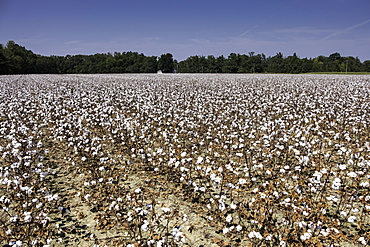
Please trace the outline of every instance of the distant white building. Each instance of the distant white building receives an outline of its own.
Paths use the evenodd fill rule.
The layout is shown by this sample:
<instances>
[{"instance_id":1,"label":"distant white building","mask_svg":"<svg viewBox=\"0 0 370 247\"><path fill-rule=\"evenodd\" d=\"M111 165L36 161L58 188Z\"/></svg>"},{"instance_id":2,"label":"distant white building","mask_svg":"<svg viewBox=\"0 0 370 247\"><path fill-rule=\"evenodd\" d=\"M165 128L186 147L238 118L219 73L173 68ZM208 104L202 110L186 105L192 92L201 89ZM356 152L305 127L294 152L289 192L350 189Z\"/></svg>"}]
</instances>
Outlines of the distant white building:
<instances>
[{"instance_id":1,"label":"distant white building","mask_svg":"<svg viewBox=\"0 0 370 247\"><path fill-rule=\"evenodd\" d=\"M157 74L162 74L162 72L163 71L159 70L158 69Z\"/></svg>"}]
</instances>

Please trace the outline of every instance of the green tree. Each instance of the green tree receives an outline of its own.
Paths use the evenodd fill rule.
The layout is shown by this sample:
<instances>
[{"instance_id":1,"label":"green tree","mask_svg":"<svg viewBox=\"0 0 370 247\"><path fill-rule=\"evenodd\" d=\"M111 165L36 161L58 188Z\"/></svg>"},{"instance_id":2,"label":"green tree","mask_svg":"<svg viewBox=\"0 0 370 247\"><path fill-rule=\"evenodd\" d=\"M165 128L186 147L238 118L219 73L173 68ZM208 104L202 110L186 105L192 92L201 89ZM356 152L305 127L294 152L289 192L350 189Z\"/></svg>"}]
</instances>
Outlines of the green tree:
<instances>
[{"instance_id":1,"label":"green tree","mask_svg":"<svg viewBox=\"0 0 370 247\"><path fill-rule=\"evenodd\" d=\"M222 71L226 73L236 73L238 72L239 62L239 54L234 53L230 53L230 54L225 62L224 66Z\"/></svg>"},{"instance_id":2,"label":"green tree","mask_svg":"<svg viewBox=\"0 0 370 247\"><path fill-rule=\"evenodd\" d=\"M263 63L266 59L264 54L260 54L254 55L254 52L250 52L249 54L251 55L248 60L248 71L246 72L253 73L261 73L265 71L265 67Z\"/></svg>"},{"instance_id":3,"label":"green tree","mask_svg":"<svg viewBox=\"0 0 370 247\"><path fill-rule=\"evenodd\" d=\"M2 70L6 71L6 73L14 74L31 73L35 73L35 65L36 57L32 51L28 50L24 47L17 44L13 41L8 41L6 47L2 49L2 62L3 66Z\"/></svg>"},{"instance_id":4,"label":"green tree","mask_svg":"<svg viewBox=\"0 0 370 247\"><path fill-rule=\"evenodd\" d=\"M158 69L165 73L172 73L174 70L174 66L173 55L170 53L166 53L168 54L162 54L159 59L158 62Z\"/></svg>"},{"instance_id":5,"label":"green tree","mask_svg":"<svg viewBox=\"0 0 370 247\"><path fill-rule=\"evenodd\" d=\"M155 72L159 69L167 73L172 73L175 67L179 72L188 73L261 73L265 72L280 73L332 72L349 72L370 71L370 59L362 63L358 57L343 57L337 52L331 54L327 57L322 55L314 58L306 58L300 59L295 53L291 56L284 58L281 52L277 53L275 56L266 58L264 54L255 54L255 52L248 52L248 55L242 54L230 53L227 59L222 55L216 58L212 55L204 56L191 56L180 62L176 61L170 53L163 54L158 58L155 56L147 57L143 53L133 52L119 52L88 55L45 56L37 55L12 41L8 41L6 45L0 45L0 74L43 73L151 73Z\"/></svg>"},{"instance_id":6,"label":"green tree","mask_svg":"<svg viewBox=\"0 0 370 247\"><path fill-rule=\"evenodd\" d=\"M363 63L362 71L366 72L370 72L370 60L365 60Z\"/></svg>"},{"instance_id":7,"label":"green tree","mask_svg":"<svg viewBox=\"0 0 370 247\"><path fill-rule=\"evenodd\" d=\"M344 68L345 67L341 66L342 62L342 57L341 57L340 53L337 52L330 55L327 61L328 61L328 67L327 67L329 72L343 72Z\"/></svg>"},{"instance_id":8,"label":"green tree","mask_svg":"<svg viewBox=\"0 0 370 247\"><path fill-rule=\"evenodd\" d=\"M149 57L145 57L145 58L142 64L141 68L141 72L146 73L153 73L157 72L158 69L157 58L156 56L153 56Z\"/></svg>"},{"instance_id":9,"label":"green tree","mask_svg":"<svg viewBox=\"0 0 370 247\"><path fill-rule=\"evenodd\" d=\"M296 53L294 53L293 56L290 56L285 59L284 60L284 65L285 67L283 71L285 73L295 73L293 74L301 73L302 69L302 60L297 57Z\"/></svg>"},{"instance_id":10,"label":"green tree","mask_svg":"<svg viewBox=\"0 0 370 247\"><path fill-rule=\"evenodd\" d=\"M301 73L306 73L313 72L313 61L312 59L304 58L302 60L301 68L302 66L301 71Z\"/></svg>"},{"instance_id":11,"label":"green tree","mask_svg":"<svg viewBox=\"0 0 370 247\"><path fill-rule=\"evenodd\" d=\"M5 55L6 52L5 49L1 43L0 45L0 74L7 74L8 72L8 68L7 59Z\"/></svg>"},{"instance_id":12,"label":"green tree","mask_svg":"<svg viewBox=\"0 0 370 247\"><path fill-rule=\"evenodd\" d=\"M181 67L182 68L182 72L189 73L197 73L201 72L200 65L199 56L191 56L186 59L185 60Z\"/></svg>"},{"instance_id":13,"label":"green tree","mask_svg":"<svg viewBox=\"0 0 370 247\"><path fill-rule=\"evenodd\" d=\"M217 71L216 62L216 58L212 55L208 55L206 59L206 62L207 72L212 73L216 73Z\"/></svg>"},{"instance_id":14,"label":"green tree","mask_svg":"<svg viewBox=\"0 0 370 247\"><path fill-rule=\"evenodd\" d=\"M249 66L249 57L247 55L243 54L241 55L239 55L238 64L238 69L237 73L248 73L249 71L248 64Z\"/></svg>"},{"instance_id":15,"label":"green tree","mask_svg":"<svg viewBox=\"0 0 370 247\"><path fill-rule=\"evenodd\" d=\"M224 56L222 55L221 55L217 57L216 60L216 73L221 73L222 71L222 67L223 69L226 60Z\"/></svg>"},{"instance_id":16,"label":"green tree","mask_svg":"<svg viewBox=\"0 0 370 247\"><path fill-rule=\"evenodd\" d=\"M279 52L274 56L269 58L268 61L268 72L277 73L284 73L285 68L284 63L283 54L280 52Z\"/></svg>"},{"instance_id":17,"label":"green tree","mask_svg":"<svg viewBox=\"0 0 370 247\"><path fill-rule=\"evenodd\" d=\"M361 62L358 57L355 58L351 56L343 58L342 63L343 64L342 67L343 67L342 71L345 72L358 72L362 71L362 66Z\"/></svg>"},{"instance_id":18,"label":"green tree","mask_svg":"<svg viewBox=\"0 0 370 247\"><path fill-rule=\"evenodd\" d=\"M327 61L328 59L324 56L319 56L313 59L312 71L315 72L323 72L327 71Z\"/></svg>"}]
</instances>

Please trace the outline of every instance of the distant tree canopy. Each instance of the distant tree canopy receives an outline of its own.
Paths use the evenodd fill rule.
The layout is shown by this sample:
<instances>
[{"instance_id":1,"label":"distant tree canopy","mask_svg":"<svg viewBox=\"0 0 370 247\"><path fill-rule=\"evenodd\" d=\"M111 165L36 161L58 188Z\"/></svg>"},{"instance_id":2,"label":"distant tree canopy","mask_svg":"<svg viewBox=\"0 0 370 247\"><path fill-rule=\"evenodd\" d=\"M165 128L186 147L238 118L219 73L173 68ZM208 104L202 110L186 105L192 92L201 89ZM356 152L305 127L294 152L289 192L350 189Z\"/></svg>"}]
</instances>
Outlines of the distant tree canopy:
<instances>
[{"instance_id":1,"label":"distant tree canopy","mask_svg":"<svg viewBox=\"0 0 370 247\"><path fill-rule=\"evenodd\" d=\"M165 54L162 54L158 60L158 67L162 72L167 73L172 73L174 70L174 64L173 55L169 53Z\"/></svg>"},{"instance_id":2,"label":"distant tree canopy","mask_svg":"<svg viewBox=\"0 0 370 247\"><path fill-rule=\"evenodd\" d=\"M133 52L98 53L93 55L87 55L45 56L35 54L24 47L17 44L13 41L9 41L5 46L0 43L0 74L24 74L41 73L60 74L67 73L71 74L76 73L154 73L160 70L165 73L171 73L175 71L182 73L297 73L320 72L370 72L370 60L367 60L362 63L359 59L351 56L343 57L337 52L329 55L329 57L321 56L313 58L299 58L295 53L291 56L286 57L280 52L273 56L266 57L264 54L256 54L252 51L247 54L241 54L231 53L227 58L223 56L214 57L213 55L203 56L191 56L180 62L173 59L173 55L170 53L163 54L159 57L153 56L145 56L143 53Z\"/></svg>"}]
</instances>

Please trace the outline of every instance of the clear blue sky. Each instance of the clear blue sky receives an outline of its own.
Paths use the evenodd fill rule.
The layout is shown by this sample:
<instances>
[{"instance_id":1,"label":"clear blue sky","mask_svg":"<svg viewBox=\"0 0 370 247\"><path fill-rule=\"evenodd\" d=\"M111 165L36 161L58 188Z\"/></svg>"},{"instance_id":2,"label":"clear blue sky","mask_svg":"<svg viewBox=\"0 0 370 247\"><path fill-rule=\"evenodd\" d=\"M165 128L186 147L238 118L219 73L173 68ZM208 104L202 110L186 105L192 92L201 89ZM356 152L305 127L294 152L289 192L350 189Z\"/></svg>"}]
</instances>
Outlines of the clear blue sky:
<instances>
[{"instance_id":1,"label":"clear blue sky","mask_svg":"<svg viewBox=\"0 0 370 247\"><path fill-rule=\"evenodd\" d=\"M94 0L0 0L0 43L5 45L8 40L12 40L38 54L46 55L89 54L112 52L135 51L149 55L160 55L168 52L173 54L175 59L180 61L192 55L228 55L232 52L246 54L250 52L263 53L267 56L274 56L278 51L288 56L296 52L299 57L315 57L319 55L328 56L337 51L343 56L358 56L362 61L370 59L370 0L226 0L135 0L130 1Z\"/></svg>"}]
</instances>

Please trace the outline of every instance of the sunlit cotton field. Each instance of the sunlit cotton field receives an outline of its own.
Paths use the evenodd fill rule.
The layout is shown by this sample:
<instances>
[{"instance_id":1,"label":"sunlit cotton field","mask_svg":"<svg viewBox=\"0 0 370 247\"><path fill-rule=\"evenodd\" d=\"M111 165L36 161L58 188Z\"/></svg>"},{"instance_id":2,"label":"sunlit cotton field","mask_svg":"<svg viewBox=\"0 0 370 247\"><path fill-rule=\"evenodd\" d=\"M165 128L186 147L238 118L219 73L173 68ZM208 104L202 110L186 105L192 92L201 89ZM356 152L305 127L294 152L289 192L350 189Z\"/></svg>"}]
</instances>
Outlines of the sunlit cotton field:
<instances>
[{"instance_id":1,"label":"sunlit cotton field","mask_svg":"<svg viewBox=\"0 0 370 247\"><path fill-rule=\"evenodd\" d=\"M365 246L370 244L370 75L218 75L154 74L150 75L26 75L0 76L0 246L272 246Z\"/></svg>"}]
</instances>

